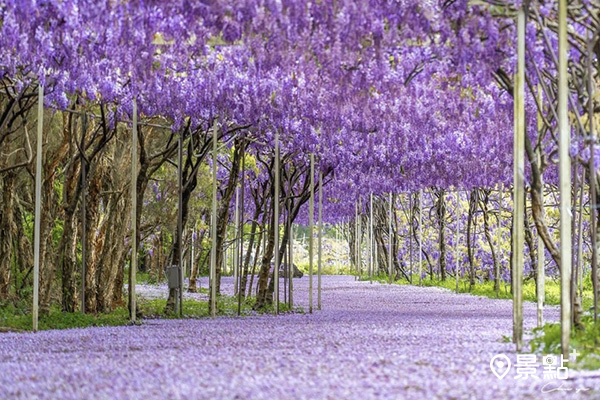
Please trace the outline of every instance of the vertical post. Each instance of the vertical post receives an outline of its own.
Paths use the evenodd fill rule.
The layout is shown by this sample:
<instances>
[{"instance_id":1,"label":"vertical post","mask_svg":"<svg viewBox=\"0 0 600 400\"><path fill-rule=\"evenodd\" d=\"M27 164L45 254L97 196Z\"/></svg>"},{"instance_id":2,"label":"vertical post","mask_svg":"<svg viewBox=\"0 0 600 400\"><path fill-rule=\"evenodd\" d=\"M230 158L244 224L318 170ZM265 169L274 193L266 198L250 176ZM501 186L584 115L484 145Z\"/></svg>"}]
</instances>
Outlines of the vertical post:
<instances>
[{"instance_id":1,"label":"vertical post","mask_svg":"<svg viewBox=\"0 0 600 400\"><path fill-rule=\"evenodd\" d=\"M322 284L321 280L322 266L322 238L323 234L322 213L322 203L323 199L322 182L323 175L319 169L319 173L318 202L319 200L318 209L318 257L317 276L318 296L317 307L320 311L322 307L321 298Z\"/></svg>"},{"instance_id":2,"label":"vertical post","mask_svg":"<svg viewBox=\"0 0 600 400\"><path fill-rule=\"evenodd\" d=\"M183 316L183 255L183 246L184 242L183 237L183 185L182 181L183 157L183 131L181 131L178 140L178 206L177 229L177 234L179 243L178 250L178 264L179 280L178 297L175 302L178 307L176 307L176 311L178 311L180 316Z\"/></svg>"},{"instance_id":3,"label":"vertical post","mask_svg":"<svg viewBox=\"0 0 600 400\"><path fill-rule=\"evenodd\" d=\"M413 257L413 243L412 238L414 226L413 228L413 201L412 192L408 192L409 200L409 209L407 214L409 223L408 242L409 240L409 268L410 284L412 284L414 276Z\"/></svg>"},{"instance_id":4,"label":"vertical post","mask_svg":"<svg viewBox=\"0 0 600 400\"><path fill-rule=\"evenodd\" d=\"M279 218L280 176L279 139L279 132L277 128L275 131L275 140L274 185L274 219L273 228L275 233L274 238L274 247L275 251L274 260L274 312L276 316L279 312L279 267L280 263L279 242Z\"/></svg>"},{"instance_id":5,"label":"vertical post","mask_svg":"<svg viewBox=\"0 0 600 400\"><path fill-rule=\"evenodd\" d=\"M86 211L86 199L87 181L86 164L87 160L85 154L85 137L87 129L87 116L85 112L82 115L82 135L80 147L81 177L81 207L82 229L81 242L82 250L81 301L81 312L85 314L85 305L86 301L85 296L86 289L87 261L87 234Z\"/></svg>"},{"instance_id":6,"label":"vertical post","mask_svg":"<svg viewBox=\"0 0 600 400\"><path fill-rule=\"evenodd\" d=\"M239 289L238 286L238 275L239 273L238 269L239 251L240 247L239 236L239 203L240 187L238 186L236 187L235 198L234 223L235 239L234 238L236 245L234 246L233 263L234 289L234 295L237 295Z\"/></svg>"},{"instance_id":7,"label":"vertical post","mask_svg":"<svg viewBox=\"0 0 600 400\"><path fill-rule=\"evenodd\" d=\"M497 243L498 253L498 259L496 264L495 277L499 279L500 275L500 271L501 255L502 254L501 249L501 217L502 195L502 188L500 185L499 189L498 200L498 210L496 239ZM496 295L497 299L499 296L500 281L495 282Z\"/></svg>"},{"instance_id":8,"label":"vertical post","mask_svg":"<svg viewBox=\"0 0 600 400\"><path fill-rule=\"evenodd\" d=\"M362 221L361 223L362 217L362 203L360 198L359 197L358 204L358 237L357 242L358 250L358 262L357 260L358 268L358 279L360 280L362 273Z\"/></svg>"},{"instance_id":9,"label":"vertical post","mask_svg":"<svg viewBox=\"0 0 600 400\"><path fill-rule=\"evenodd\" d=\"M289 301L289 305L290 309L293 309L293 276L294 272L293 255L294 235L293 224L294 223L290 222L289 227L289 254L288 258L289 262L289 297L288 295ZM290 220L291 222L291 217Z\"/></svg>"},{"instance_id":10,"label":"vertical post","mask_svg":"<svg viewBox=\"0 0 600 400\"><path fill-rule=\"evenodd\" d=\"M350 228L351 230L350 223L350 218L348 221L348 250L347 254L348 260L348 264L350 267L350 269L352 265L351 246L351 233ZM342 220L342 230L343 228L344 223Z\"/></svg>"},{"instance_id":11,"label":"vertical post","mask_svg":"<svg viewBox=\"0 0 600 400\"><path fill-rule=\"evenodd\" d=\"M138 157L137 152L138 126L137 103L134 98L133 103L132 127L131 158L131 230L132 228L131 239L132 244L131 251L131 261L129 278L130 278L129 286L130 292L130 315L132 323L136 321L136 290L135 292L137 265L137 226L136 222L137 214L137 172Z\"/></svg>"},{"instance_id":12,"label":"vertical post","mask_svg":"<svg viewBox=\"0 0 600 400\"><path fill-rule=\"evenodd\" d=\"M372 284L373 280L374 268L374 245L373 247L374 242L373 238L374 234L373 229L373 191L370 194L370 200L369 213L370 211L369 220L369 225L370 223L369 230L369 273L370 283Z\"/></svg>"},{"instance_id":13,"label":"vertical post","mask_svg":"<svg viewBox=\"0 0 600 400\"><path fill-rule=\"evenodd\" d=\"M34 234L34 256L33 287L32 328L35 333L38 329L39 305L39 282L40 260L40 228L41 212L42 158L43 122L43 116L44 108L43 104L44 94L44 86L40 83L38 89L38 110L36 154L35 196L35 211Z\"/></svg>"},{"instance_id":14,"label":"vertical post","mask_svg":"<svg viewBox=\"0 0 600 400\"><path fill-rule=\"evenodd\" d=\"M571 326L570 286L571 272L571 217L570 213L571 191L570 133L568 117L568 98L569 94L567 65L568 61L567 20L567 0L559 0L558 33L558 116L559 150L559 176L560 198L560 250L561 266L560 270L561 280L561 349L564 357L568 357Z\"/></svg>"},{"instance_id":15,"label":"vertical post","mask_svg":"<svg viewBox=\"0 0 600 400\"><path fill-rule=\"evenodd\" d=\"M314 217L314 155L315 154L311 153L310 158L310 189L309 212L309 313L312 313L313 309L313 246L314 238L313 240Z\"/></svg>"},{"instance_id":16,"label":"vertical post","mask_svg":"<svg viewBox=\"0 0 600 400\"><path fill-rule=\"evenodd\" d=\"M393 282L393 235L392 228L393 230L392 221L393 199L393 195L390 191L389 196L388 229L388 265L389 283L392 284Z\"/></svg>"},{"instance_id":17,"label":"vertical post","mask_svg":"<svg viewBox=\"0 0 600 400\"><path fill-rule=\"evenodd\" d=\"M355 236L355 251L354 249L355 256L355 260L356 276L355 280L359 280L359 268L358 263L359 255L358 234L359 234L358 223L359 219L358 202L355 205L355 222L354 226Z\"/></svg>"},{"instance_id":18,"label":"vertical post","mask_svg":"<svg viewBox=\"0 0 600 400\"><path fill-rule=\"evenodd\" d=\"M543 327L543 313L545 297L545 253L544 251L545 247L541 235L538 234L538 242L537 246L538 250L538 259L536 275L537 313L537 327ZM543 119L540 111L538 111L537 118L537 130L539 135L542 131L543 127ZM544 210L543 175L539 194L542 205L542 218L544 218ZM541 85L538 83L538 102L541 107L542 101L542 92ZM537 156L538 164L541 163L542 155L541 147L538 147L537 152Z\"/></svg>"},{"instance_id":19,"label":"vertical post","mask_svg":"<svg viewBox=\"0 0 600 400\"><path fill-rule=\"evenodd\" d=\"M191 241L191 251L190 258L189 273L189 277L191 281L192 275L192 271L194 270L195 256L195 239L196 235L195 226L192 230Z\"/></svg>"},{"instance_id":20,"label":"vertical post","mask_svg":"<svg viewBox=\"0 0 600 400\"><path fill-rule=\"evenodd\" d=\"M512 238L513 242L513 339L516 345L516 350L520 351L522 347L523 326L522 307L522 293L523 265L524 261L523 252L524 228L524 141L525 129L524 106L525 38L525 30L526 26L524 5L518 10L517 23L517 73L515 79L515 120L514 143L514 199L513 203L514 221Z\"/></svg>"},{"instance_id":21,"label":"vertical post","mask_svg":"<svg viewBox=\"0 0 600 400\"><path fill-rule=\"evenodd\" d=\"M419 190L419 266L418 270L419 276L419 285L422 285L422 240L423 236L422 223L422 208L423 204L422 199L422 190Z\"/></svg>"},{"instance_id":22,"label":"vertical post","mask_svg":"<svg viewBox=\"0 0 600 400\"><path fill-rule=\"evenodd\" d=\"M459 267L459 257L460 225L460 194L458 190L456 192L456 235L455 254L456 268L455 266L456 284L456 293L459 293L459 274L460 276Z\"/></svg>"},{"instance_id":23,"label":"vertical post","mask_svg":"<svg viewBox=\"0 0 600 400\"><path fill-rule=\"evenodd\" d=\"M217 146L218 136L216 119L213 126L213 140L212 163L212 194L211 227L211 251L210 255L211 259L210 270L210 288L211 292L210 299L210 313L211 317L216 317L216 262L217 250L216 246L217 240L217 153L218 151Z\"/></svg>"},{"instance_id":24,"label":"vertical post","mask_svg":"<svg viewBox=\"0 0 600 400\"><path fill-rule=\"evenodd\" d=\"M242 292L242 286L241 288L242 280L243 269L244 239L244 221L245 223L244 215L245 193L245 161L246 145L245 140L242 144L242 160L240 184L241 188L241 196L239 216L240 218L240 237L239 256L238 275L236 283L237 288L238 300L238 316L242 315L241 314Z\"/></svg>"}]
</instances>

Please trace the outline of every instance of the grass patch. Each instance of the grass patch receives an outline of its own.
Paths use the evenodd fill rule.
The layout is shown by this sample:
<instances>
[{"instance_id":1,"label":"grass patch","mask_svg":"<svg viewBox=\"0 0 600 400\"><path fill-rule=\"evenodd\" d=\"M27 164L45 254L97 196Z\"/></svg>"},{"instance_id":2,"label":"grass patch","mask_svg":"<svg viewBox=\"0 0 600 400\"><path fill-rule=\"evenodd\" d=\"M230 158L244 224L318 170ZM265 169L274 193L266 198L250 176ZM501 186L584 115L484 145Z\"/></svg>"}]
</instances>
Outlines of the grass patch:
<instances>
[{"instance_id":1,"label":"grass patch","mask_svg":"<svg viewBox=\"0 0 600 400\"><path fill-rule=\"evenodd\" d=\"M53 306L48 314L39 314L39 330L80 328L104 326L122 326L130 324L128 307L119 307L109 313L96 314L68 313L62 312L58 306ZM12 304L0 306L0 332L15 331L32 331L32 318L30 310L25 307L18 307ZM138 298L137 304L139 320L143 323L143 319L180 319L178 314L165 314L166 299L156 299L150 300ZM208 301L183 300L183 319L197 319L210 317ZM217 301L218 316L225 316L232 317L237 316L237 297L231 296L220 296ZM252 309L255 298L247 298L242 303L240 316L255 315L273 313L273 306L269 306L259 312ZM299 307L289 308L288 304L280 303L280 313L295 312L304 313L303 309Z\"/></svg>"},{"instance_id":2,"label":"grass patch","mask_svg":"<svg viewBox=\"0 0 600 400\"><path fill-rule=\"evenodd\" d=\"M95 314L69 313L62 312L58 307L52 307L48 314L40 314L39 319L39 330L60 329L80 328L102 326L116 326L129 324L129 313L126 307L119 307L110 313L93 315ZM0 308L0 331L32 331L32 316L28 313L18 312L11 306Z\"/></svg>"},{"instance_id":3,"label":"grass patch","mask_svg":"<svg viewBox=\"0 0 600 400\"><path fill-rule=\"evenodd\" d=\"M600 336L600 321L596 326L591 315L582 317L582 329L573 329L571 335L571 349L576 349L580 354L577 358L577 362L576 367L587 369L600 369L600 344L599 340ZM547 324L540 328L535 328L534 333L535 337L530 341L532 351L538 351L546 354L551 353L556 354L560 354L561 350L561 333L560 324L556 323Z\"/></svg>"},{"instance_id":4,"label":"grass patch","mask_svg":"<svg viewBox=\"0 0 600 400\"><path fill-rule=\"evenodd\" d=\"M498 294L494 289L494 281L488 281L478 282L471 288L467 279L460 279L458 292L491 298L506 299L512 299L512 295L509 283L501 282ZM545 304L550 305L560 305L560 283L551 278L547 278L545 282ZM454 277L449 277L444 281L426 278L422 280L422 286L427 287L441 287L452 291L456 291L456 281ZM523 283L523 297L524 301L537 302L536 287L536 282L532 279L526 279ZM588 310L593 305L593 295L591 284L588 283L589 279L584 279L582 305L584 310ZM389 283L389 279L387 275L377 275L372 278L373 281L385 284ZM393 284L406 285L412 284L405 279L395 280ZM362 281L368 281L372 279L369 276L363 275L358 279ZM418 277L413 276L412 281L414 285L418 285Z\"/></svg>"},{"instance_id":5,"label":"grass patch","mask_svg":"<svg viewBox=\"0 0 600 400\"><path fill-rule=\"evenodd\" d=\"M321 275L354 275L357 273L353 267L346 265L336 265L323 263L321 267ZM310 266L308 262L294 262L298 269L302 271L306 275L308 275ZM318 266L316 260L313 266L313 275L317 275L318 270Z\"/></svg>"}]
</instances>

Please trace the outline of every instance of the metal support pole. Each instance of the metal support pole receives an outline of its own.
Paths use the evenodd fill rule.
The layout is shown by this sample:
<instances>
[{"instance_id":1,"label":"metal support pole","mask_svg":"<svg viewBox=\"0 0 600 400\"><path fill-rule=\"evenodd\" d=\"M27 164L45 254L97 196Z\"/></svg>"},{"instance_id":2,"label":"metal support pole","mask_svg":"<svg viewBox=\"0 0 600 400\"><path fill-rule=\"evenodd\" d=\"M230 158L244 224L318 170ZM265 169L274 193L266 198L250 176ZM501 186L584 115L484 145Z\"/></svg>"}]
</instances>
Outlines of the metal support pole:
<instances>
[{"instance_id":1,"label":"metal support pole","mask_svg":"<svg viewBox=\"0 0 600 400\"><path fill-rule=\"evenodd\" d=\"M310 189L309 212L309 313L313 313L313 244L314 240L313 236L314 220L314 154L311 153L310 158Z\"/></svg>"},{"instance_id":2,"label":"metal support pole","mask_svg":"<svg viewBox=\"0 0 600 400\"><path fill-rule=\"evenodd\" d=\"M36 154L35 196L35 211L34 234L34 259L33 282L33 291L32 324L33 331L37 332L38 328L39 308L39 282L40 260L40 242L41 208L42 164L43 119L44 105L43 106L44 92L43 84L39 84L38 91L38 110Z\"/></svg>"},{"instance_id":3,"label":"metal support pole","mask_svg":"<svg viewBox=\"0 0 600 400\"><path fill-rule=\"evenodd\" d=\"M183 236L183 184L182 180L183 158L183 132L180 132L178 146L178 206L177 229L177 233L179 241L178 252L178 262L179 280L178 297L175 302L178 306L176 308L181 318L183 315L183 248L184 243Z\"/></svg>"},{"instance_id":4,"label":"metal support pole","mask_svg":"<svg viewBox=\"0 0 600 400\"><path fill-rule=\"evenodd\" d=\"M234 246L233 263L234 290L234 295L237 295L238 291L238 265L240 244L239 239L240 236L239 231L239 203L240 187L238 186L236 187L235 196L234 223L235 241L236 245Z\"/></svg>"},{"instance_id":5,"label":"metal support pole","mask_svg":"<svg viewBox=\"0 0 600 400\"><path fill-rule=\"evenodd\" d=\"M456 192L456 204L457 202L456 211L456 240L455 257L456 265L455 269L456 281L456 293L459 293L459 278L460 274L459 269L459 252L460 230L460 194L458 190Z\"/></svg>"},{"instance_id":6,"label":"metal support pole","mask_svg":"<svg viewBox=\"0 0 600 400\"><path fill-rule=\"evenodd\" d=\"M422 208L423 204L422 199L422 190L419 190L419 266L418 270L419 274L419 285L422 285L422 240L423 236L422 221Z\"/></svg>"},{"instance_id":7,"label":"metal support pole","mask_svg":"<svg viewBox=\"0 0 600 400\"><path fill-rule=\"evenodd\" d=\"M81 304L80 308L82 313L85 313L85 305L86 301L85 297L86 287L87 263L87 238L86 203L87 178L86 167L87 160L85 154L85 137L87 129L87 114L83 113L81 117L82 121L82 135L80 149L81 175L81 207L82 229L81 239L82 253Z\"/></svg>"},{"instance_id":8,"label":"metal support pole","mask_svg":"<svg viewBox=\"0 0 600 400\"><path fill-rule=\"evenodd\" d=\"M244 141L242 144L242 155L241 178L241 197L239 217L240 217L240 238L239 255L238 276L238 280L236 281L238 298L238 311L237 309L238 316L241 315L242 291L242 281L244 253L244 215L245 193L245 166L246 144ZM245 286L243 289L245 290Z\"/></svg>"},{"instance_id":9,"label":"metal support pole","mask_svg":"<svg viewBox=\"0 0 600 400\"><path fill-rule=\"evenodd\" d=\"M289 254L288 258L289 262L289 297L288 295L290 309L293 309L293 276L294 272L293 255L294 235L293 224L294 223L290 222L289 231Z\"/></svg>"},{"instance_id":10,"label":"metal support pole","mask_svg":"<svg viewBox=\"0 0 600 400\"><path fill-rule=\"evenodd\" d=\"M358 246L358 262L357 260L358 268L358 277L359 281L362 275L362 240L362 203L360 198L359 197L358 206L358 242L357 240Z\"/></svg>"},{"instance_id":11,"label":"metal support pole","mask_svg":"<svg viewBox=\"0 0 600 400\"><path fill-rule=\"evenodd\" d=\"M350 224L350 220L348 220L348 249L347 254L348 260L348 264L350 267L350 269L352 265L351 248L351 233L350 228L351 230ZM341 223L344 224L344 222Z\"/></svg>"},{"instance_id":12,"label":"metal support pole","mask_svg":"<svg viewBox=\"0 0 600 400\"><path fill-rule=\"evenodd\" d=\"M217 157L218 149L217 147L218 141L217 122L215 120L213 127L213 140L212 163L212 193L211 238L211 251L210 255L211 259L210 272L210 287L211 293L210 300L210 313L211 317L216 317L216 276L217 250L216 246L217 240L217 162L218 164Z\"/></svg>"},{"instance_id":13,"label":"metal support pole","mask_svg":"<svg viewBox=\"0 0 600 400\"><path fill-rule=\"evenodd\" d=\"M274 238L274 248L275 252L274 259L274 313L276 316L279 312L279 267L280 263L279 242L279 212L280 182L280 173L279 136L277 128L275 131L275 140L274 187L274 219L273 228L275 233Z\"/></svg>"},{"instance_id":14,"label":"metal support pole","mask_svg":"<svg viewBox=\"0 0 600 400\"><path fill-rule=\"evenodd\" d=\"M192 231L191 240L191 253L190 258L189 275L190 281L192 277L192 271L194 270L195 258L195 241L194 239L196 235L196 233L195 226Z\"/></svg>"},{"instance_id":15,"label":"metal support pole","mask_svg":"<svg viewBox=\"0 0 600 400\"><path fill-rule=\"evenodd\" d=\"M358 280L360 275L359 274L359 269L358 264L359 254L358 237L359 231L358 226L359 216L358 207L358 203L359 202L355 203L355 221L354 225L355 239L354 243L355 245L354 253L355 259L355 263L356 275L355 280Z\"/></svg>"},{"instance_id":16,"label":"metal support pole","mask_svg":"<svg viewBox=\"0 0 600 400\"><path fill-rule=\"evenodd\" d=\"M413 239L412 241L414 229L413 222L414 215L413 214L413 199L412 192L409 192L408 197L409 195L409 209L407 214L408 218L409 226L408 225L409 230L408 234L409 250L409 268L410 284L412 284L414 279L413 252Z\"/></svg>"},{"instance_id":17,"label":"metal support pole","mask_svg":"<svg viewBox=\"0 0 600 400\"><path fill-rule=\"evenodd\" d=\"M571 216L570 212L571 198L571 166L570 153L570 132L568 110L568 98L569 94L568 77L567 5L567 0L559 0L558 31L558 123L559 149L559 176L560 198L560 250L561 266L560 270L561 282L561 348L563 356L568 358L571 327L571 302L570 291L571 269Z\"/></svg>"},{"instance_id":18,"label":"metal support pole","mask_svg":"<svg viewBox=\"0 0 600 400\"><path fill-rule=\"evenodd\" d=\"M502 260L501 241L501 223L502 197L502 188L500 185L498 196L498 207L499 207L498 211L496 239L498 251L498 254L495 273L495 277L498 277L498 281L500 278L500 265ZM498 299L499 293L500 283L499 281L495 283L496 291L496 296Z\"/></svg>"},{"instance_id":19,"label":"metal support pole","mask_svg":"<svg viewBox=\"0 0 600 400\"><path fill-rule=\"evenodd\" d=\"M322 213L323 192L322 187L322 180L323 176L321 171L319 171L319 175L318 200L319 201L318 208L318 257L317 276L318 296L317 307L320 311L322 307L321 297L322 287L321 277L322 269L322 238L323 234Z\"/></svg>"},{"instance_id":20,"label":"metal support pole","mask_svg":"<svg viewBox=\"0 0 600 400\"><path fill-rule=\"evenodd\" d=\"M393 234L392 230L393 228L392 221L393 199L393 195L390 191L389 195L389 199L388 228L388 265L389 283L392 284L393 282Z\"/></svg>"},{"instance_id":21,"label":"metal support pole","mask_svg":"<svg viewBox=\"0 0 600 400\"><path fill-rule=\"evenodd\" d=\"M130 292L130 315L132 323L136 321L136 290L135 292L137 265L137 226L136 222L137 216L137 178L138 170L137 166L138 162L137 146L138 132L137 133L138 126L137 103L134 98L133 103L132 142L131 157L131 202L132 206L131 213L131 227L132 231L131 236L132 245L131 250L130 280L129 284Z\"/></svg>"},{"instance_id":22,"label":"metal support pole","mask_svg":"<svg viewBox=\"0 0 600 400\"><path fill-rule=\"evenodd\" d=\"M373 235L373 194L371 191L370 195L369 220L369 239L368 243L369 249L369 273L370 283L373 283L374 266Z\"/></svg>"},{"instance_id":23,"label":"metal support pole","mask_svg":"<svg viewBox=\"0 0 600 400\"><path fill-rule=\"evenodd\" d=\"M515 120L514 143L514 191L513 210L514 214L513 221L513 280L512 284L513 290L513 337L517 351L521 351L523 334L522 299L522 290L523 268L524 259L523 254L524 226L524 140L525 129L524 106L525 30L525 9L521 6L518 11L517 24L518 35L517 42L517 73L515 77Z\"/></svg>"}]
</instances>

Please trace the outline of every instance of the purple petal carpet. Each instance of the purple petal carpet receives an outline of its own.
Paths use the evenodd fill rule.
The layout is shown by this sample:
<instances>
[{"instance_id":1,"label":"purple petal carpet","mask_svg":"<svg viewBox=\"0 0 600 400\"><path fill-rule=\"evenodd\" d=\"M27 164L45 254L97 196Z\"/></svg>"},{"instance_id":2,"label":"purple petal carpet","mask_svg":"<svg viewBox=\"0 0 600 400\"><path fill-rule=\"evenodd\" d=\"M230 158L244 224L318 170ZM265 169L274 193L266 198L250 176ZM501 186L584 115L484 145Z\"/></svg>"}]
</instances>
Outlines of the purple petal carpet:
<instances>
[{"instance_id":1,"label":"purple petal carpet","mask_svg":"<svg viewBox=\"0 0 600 400\"><path fill-rule=\"evenodd\" d=\"M315 313L272 315L194 320L146 320L142 326L111 327L48 331L37 333L9 333L0 335L0 399L367 399L600 399L600 378L589 372L570 371L570 379L565 381L543 381L541 365L537 371L538 379L517 380L514 369L501 381L491 373L489 363L494 354L505 353L515 363L514 345L502 341L502 336L511 334L512 302L465 295L457 295L443 289L358 282L348 276L324 276L323 281L323 310L316 311L316 278L315 283ZM307 276L294 282L296 303L308 310ZM535 324L535 304L525 303L525 327L528 332ZM547 320L558 319L558 310L554 306L546 311ZM232 278L224 278L224 292L231 291Z\"/></svg>"}]
</instances>

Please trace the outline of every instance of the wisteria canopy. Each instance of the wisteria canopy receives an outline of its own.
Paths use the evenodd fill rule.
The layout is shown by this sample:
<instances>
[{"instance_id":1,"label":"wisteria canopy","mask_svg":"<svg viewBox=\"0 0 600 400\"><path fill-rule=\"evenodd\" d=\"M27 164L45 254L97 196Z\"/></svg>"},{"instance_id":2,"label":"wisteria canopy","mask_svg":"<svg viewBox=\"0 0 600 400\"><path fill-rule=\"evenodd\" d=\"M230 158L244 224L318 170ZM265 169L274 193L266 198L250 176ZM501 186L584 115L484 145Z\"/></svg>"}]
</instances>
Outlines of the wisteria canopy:
<instances>
[{"instance_id":1,"label":"wisteria canopy","mask_svg":"<svg viewBox=\"0 0 600 400\"><path fill-rule=\"evenodd\" d=\"M325 215L335 219L334 209L343 214L351 213L349 206L360 193L411 190L432 186L463 188L510 184L511 174L512 96L500 87L494 77L499 69L509 76L514 71L514 27L509 18L498 18L488 6L466 1L314 1L113 1L103 0L84 5L79 1L5 1L0 10L0 75L11 79L15 93L35 80L46 87L46 107L68 109L73 96L91 104L110 104L111 120L129 120L134 97L143 116L164 118L175 130L188 121L193 125L209 124L214 117L227 124L246 126L262 141L270 142L276 129L282 136L282 149L301 149L300 156L315 152L322 168L335 167L335 178L326 197L342 200ZM541 46L532 46L532 61L542 68L547 65Z\"/></svg>"}]
</instances>

